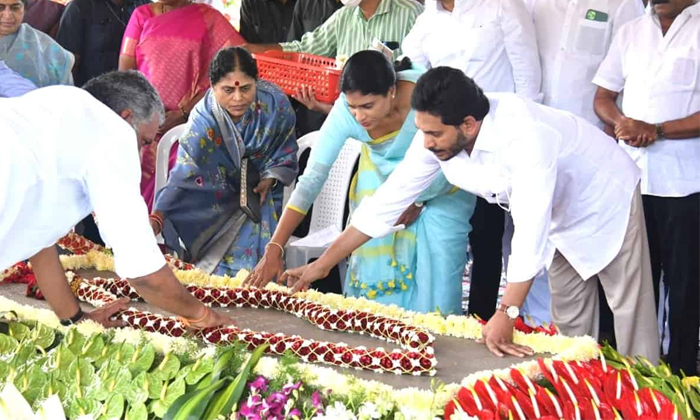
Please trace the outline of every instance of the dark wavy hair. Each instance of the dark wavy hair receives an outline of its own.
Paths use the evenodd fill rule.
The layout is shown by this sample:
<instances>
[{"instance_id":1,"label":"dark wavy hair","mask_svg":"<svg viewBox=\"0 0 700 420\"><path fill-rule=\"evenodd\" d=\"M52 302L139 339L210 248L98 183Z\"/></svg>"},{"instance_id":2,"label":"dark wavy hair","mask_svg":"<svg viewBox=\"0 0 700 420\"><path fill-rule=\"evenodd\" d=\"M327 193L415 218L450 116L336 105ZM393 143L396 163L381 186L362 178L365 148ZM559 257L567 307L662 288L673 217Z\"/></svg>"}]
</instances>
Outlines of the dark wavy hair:
<instances>
[{"instance_id":1,"label":"dark wavy hair","mask_svg":"<svg viewBox=\"0 0 700 420\"><path fill-rule=\"evenodd\" d=\"M359 92L364 95L368 95L372 94L377 95L386 96L392 86L396 85L397 77L395 73L412 68L412 64L409 58L405 58L401 61L392 64L383 53L372 50L364 50L353 55L346 63L343 70L341 78L341 90L343 93L354 92Z\"/></svg>"},{"instance_id":2,"label":"dark wavy hair","mask_svg":"<svg viewBox=\"0 0 700 420\"><path fill-rule=\"evenodd\" d=\"M447 67L438 67L430 70L420 77L414 89L411 100L412 108L420 112L425 112L441 118L443 124L455 126L460 125L468 115L480 122L490 111L490 104L482 89L471 79L460 70Z\"/></svg>"},{"instance_id":3,"label":"dark wavy hair","mask_svg":"<svg viewBox=\"0 0 700 420\"><path fill-rule=\"evenodd\" d=\"M231 47L220 50L215 56L211 62L209 68L209 77L212 85L216 84L229 73L239 70L257 81L258 79L258 68L255 60L248 51L240 47Z\"/></svg>"}]
</instances>

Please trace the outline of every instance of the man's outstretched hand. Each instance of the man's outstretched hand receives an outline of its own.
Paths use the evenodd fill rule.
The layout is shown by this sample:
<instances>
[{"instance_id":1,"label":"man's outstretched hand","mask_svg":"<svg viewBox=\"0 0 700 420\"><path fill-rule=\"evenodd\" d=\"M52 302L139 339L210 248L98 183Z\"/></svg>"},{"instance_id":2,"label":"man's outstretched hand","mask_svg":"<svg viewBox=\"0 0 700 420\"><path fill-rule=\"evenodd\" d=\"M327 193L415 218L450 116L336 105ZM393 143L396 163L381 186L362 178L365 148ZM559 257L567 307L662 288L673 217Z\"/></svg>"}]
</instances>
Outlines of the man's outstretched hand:
<instances>
[{"instance_id":1,"label":"man's outstretched hand","mask_svg":"<svg viewBox=\"0 0 700 420\"><path fill-rule=\"evenodd\" d=\"M482 329L482 339L477 341L485 344L490 351L498 357L502 357L506 354L512 355L518 357L532 356L535 352L529 347L516 344L513 341L514 322L503 313L498 310Z\"/></svg>"},{"instance_id":2,"label":"man's outstretched hand","mask_svg":"<svg viewBox=\"0 0 700 420\"><path fill-rule=\"evenodd\" d=\"M119 327L123 327L126 325L122 320L116 319L112 319L118 312L126 310L130 301L128 298L120 298L100 308L94 310L90 312L86 312L82 320L86 320L88 319L100 323L106 328Z\"/></svg>"}]
</instances>

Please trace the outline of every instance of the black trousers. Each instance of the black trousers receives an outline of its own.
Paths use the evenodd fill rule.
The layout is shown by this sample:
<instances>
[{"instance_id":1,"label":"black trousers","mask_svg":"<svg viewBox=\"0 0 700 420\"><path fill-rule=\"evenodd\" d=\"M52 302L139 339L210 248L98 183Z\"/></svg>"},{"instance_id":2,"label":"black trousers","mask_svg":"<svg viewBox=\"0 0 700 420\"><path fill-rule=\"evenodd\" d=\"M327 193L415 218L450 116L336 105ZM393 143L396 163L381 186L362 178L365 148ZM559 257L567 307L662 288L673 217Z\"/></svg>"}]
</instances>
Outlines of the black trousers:
<instances>
[{"instance_id":1,"label":"black trousers","mask_svg":"<svg viewBox=\"0 0 700 420\"><path fill-rule=\"evenodd\" d=\"M471 219L472 230L469 235L470 244L473 256L468 313L477 315L487 321L495 312L502 271L502 241L505 225L505 211L495 204L491 204L478 196L475 209Z\"/></svg>"},{"instance_id":2,"label":"black trousers","mask_svg":"<svg viewBox=\"0 0 700 420\"><path fill-rule=\"evenodd\" d=\"M643 202L651 256L652 271L657 309L661 304L659 294L659 284L662 271L669 295L669 321L670 341L667 361L676 372L682 369L687 375L694 375L697 370L698 338L700 319L700 192L686 197L660 197L644 195Z\"/></svg>"}]
</instances>

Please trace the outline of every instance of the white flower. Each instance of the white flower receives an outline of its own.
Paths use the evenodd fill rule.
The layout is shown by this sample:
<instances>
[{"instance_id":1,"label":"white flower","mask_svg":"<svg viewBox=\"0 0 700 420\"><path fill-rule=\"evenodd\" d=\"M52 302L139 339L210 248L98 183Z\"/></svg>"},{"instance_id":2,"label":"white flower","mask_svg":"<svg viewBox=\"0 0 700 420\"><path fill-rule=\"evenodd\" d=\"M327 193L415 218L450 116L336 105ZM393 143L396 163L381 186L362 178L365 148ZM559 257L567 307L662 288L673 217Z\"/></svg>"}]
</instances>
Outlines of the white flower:
<instances>
[{"instance_id":1,"label":"white flower","mask_svg":"<svg viewBox=\"0 0 700 420\"><path fill-rule=\"evenodd\" d=\"M378 419L382 417L379 411L377 406L373 403L369 401L365 401L359 409L358 414L359 420L365 420Z\"/></svg>"},{"instance_id":2,"label":"white flower","mask_svg":"<svg viewBox=\"0 0 700 420\"><path fill-rule=\"evenodd\" d=\"M336 401L334 405L326 407L326 413L321 415L317 415L313 420L358 420L351 410L349 410L341 401Z\"/></svg>"}]
</instances>

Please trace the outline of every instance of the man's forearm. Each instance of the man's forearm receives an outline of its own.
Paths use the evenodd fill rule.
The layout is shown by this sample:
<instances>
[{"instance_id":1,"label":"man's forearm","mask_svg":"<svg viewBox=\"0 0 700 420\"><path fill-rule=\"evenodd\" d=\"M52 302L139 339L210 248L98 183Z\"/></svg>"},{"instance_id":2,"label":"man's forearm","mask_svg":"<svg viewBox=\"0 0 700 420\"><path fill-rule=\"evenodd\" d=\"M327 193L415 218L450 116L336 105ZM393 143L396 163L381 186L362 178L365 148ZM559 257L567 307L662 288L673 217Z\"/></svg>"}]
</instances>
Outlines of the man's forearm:
<instances>
[{"instance_id":1,"label":"man's forearm","mask_svg":"<svg viewBox=\"0 0 700 420\"><path fill-rule=\"evenodd\" d=\"M618 93L599 87L596 92L594 100L594 111L601 120L610 126L615 127L624 115L617 106L616 101Z\"/></svg>"},{"instance_id":2,"label":"man's forearm","mask_svg":"<svg viewBox=\"0 0 700 420\"><path fill-rule=\"evenodd\" d=\"M69 319L77 313L79 308L78 302L72 292L68 283L55 246L44 249L29 259L31 264L39 287L48 303L56 314L61 319Z\"/></svg>"},{"instance_id":3,"label":"man's forearm","mask_svg":"<svg viewBox=\"0 0 700 420\"><path fill-rule=\"evenodd\" d=\"M154 273L140 278L131 280L131 284L144 299L149 303L160 308L181 316L191 319L196 319L202 316L204 307L202 303L192 296L176 278L170 268L167 265Z\"/></svg>"},{"instance_id":4,"label":"man's forearm","mask_svg":"<svg viewBox=\"0 0 700 420\"><path fill-rule=\"evenodd\" d=\"M507 283L503 297L502 302L504 305L522 307L528 294L532 284L533 280L529 280L524 282L510 283L512 282Z\"/></svg>"},{"instance_id":5,"label":"man's forearm","mask_svg":"<svg viewBox=\"0 0 700 420\"><path fill-rule=\"evenodd\" d=\"M700 112L697 112L685 118L669 121L662 123L662 127L665 139L678 140L694 138L700 137Z\"/></svg>"}]
</instances>

